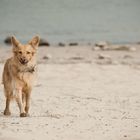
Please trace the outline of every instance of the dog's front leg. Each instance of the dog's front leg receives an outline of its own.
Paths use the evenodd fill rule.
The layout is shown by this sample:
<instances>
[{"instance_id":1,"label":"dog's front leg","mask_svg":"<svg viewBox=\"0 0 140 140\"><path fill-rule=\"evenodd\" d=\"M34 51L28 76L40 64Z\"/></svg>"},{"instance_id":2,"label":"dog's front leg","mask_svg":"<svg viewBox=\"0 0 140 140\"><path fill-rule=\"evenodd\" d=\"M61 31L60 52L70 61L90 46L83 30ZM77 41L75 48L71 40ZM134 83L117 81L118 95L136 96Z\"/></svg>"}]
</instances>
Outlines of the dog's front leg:
<instances>
[{"instance_id":1,"label":"dog's front leg","mask_svg":"<svg viewBox=\"0 0 140 140\"><path fill-rule=\"evenodd\" d=\"M29 116L29 112L30 104L30 94L32 93L28 93L26 96L26 102L25 111L27 115L28 116Z\"/></svg>"},{"instance_id":2,"label":"dog's front leg","mask_svg":"<svg viewBox=\"0 0 140 140\"><path fill-rule=\"evenodd\" d=\"M22 89L20 88L16 89L15 88L16 95L16 99L20 112L20 117L26 117L26 112L25 114L24 106L22 100Z\"/></svg>"},{"instance_id":3,"label":"dog's front leg","mask_svg":"<svg viewBox=\"0 0 140 140\"><path fill-rule=\"evenodd\" d=\"M26 111L27 116L29 116L29 112L30 104L31 92L32 88L30 87L27 88L29 89L25 92L26 98L25 113Z\"/></svg>"},{"instance_id":4,"label":"dog's front leg","mask_svg":"<svg viewBox=\"0 0 140 140\"><path fill-rule=\"evenodd\" d=\"M8 97L6 97L6 106L4 111L4 115L8 116L11 115L10 108L9 110L10 102L10 98Z\"/></svg>"}]
</instances>

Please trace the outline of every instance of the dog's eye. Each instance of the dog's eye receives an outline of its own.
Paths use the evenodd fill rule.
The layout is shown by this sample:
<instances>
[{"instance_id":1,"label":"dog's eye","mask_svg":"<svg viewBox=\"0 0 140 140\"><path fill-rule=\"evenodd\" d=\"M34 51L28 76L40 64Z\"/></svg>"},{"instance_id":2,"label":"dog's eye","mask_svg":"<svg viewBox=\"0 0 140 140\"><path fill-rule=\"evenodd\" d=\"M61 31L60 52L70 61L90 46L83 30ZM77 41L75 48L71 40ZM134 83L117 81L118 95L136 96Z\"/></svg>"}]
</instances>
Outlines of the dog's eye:
<instances>
[{"instance_id":1,"label":"dog's eye","mask_svg":"<svg viewBox=\"0 0 140 140\"><path fill-rule=\"evenodd\" d=\"M28 52L25 53L30 54L31 52L26 51Z\"/></svg>"},{"instance_id":2,"label":"dog's eye","mask_svg":"<svg viewBox=\"0 0 140 140\"><path fill-rule=\"evenodd\" d=\"M22 54L22 51L19 51L19 54Z\"/></svg>"}]
</instances>

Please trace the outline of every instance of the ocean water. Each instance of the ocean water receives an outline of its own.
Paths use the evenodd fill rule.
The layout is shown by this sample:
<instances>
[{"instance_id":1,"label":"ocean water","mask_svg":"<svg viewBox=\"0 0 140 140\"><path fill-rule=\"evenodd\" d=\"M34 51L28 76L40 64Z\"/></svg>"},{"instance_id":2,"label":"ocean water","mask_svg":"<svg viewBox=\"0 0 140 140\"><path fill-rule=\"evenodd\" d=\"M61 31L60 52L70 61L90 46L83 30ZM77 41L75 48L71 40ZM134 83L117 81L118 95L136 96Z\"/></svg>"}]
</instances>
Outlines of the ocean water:
<instances>
[{"instance_id":1,"label":"ocean water","mask_svg":"<svg viewBox=\"0 0 140 140\"><path fill-rule=\"evenodd\" d=\"M94 42L105 40L114 43L131 43L135 42L140 41L140 0L0 0L0 43L2 43L5 38L10 35L15 35L19 39L24 42L33 37L32 36L37 34L46 39L51 43L66 42L79 42L83 43Z\"/></svg>"}]
</instances>

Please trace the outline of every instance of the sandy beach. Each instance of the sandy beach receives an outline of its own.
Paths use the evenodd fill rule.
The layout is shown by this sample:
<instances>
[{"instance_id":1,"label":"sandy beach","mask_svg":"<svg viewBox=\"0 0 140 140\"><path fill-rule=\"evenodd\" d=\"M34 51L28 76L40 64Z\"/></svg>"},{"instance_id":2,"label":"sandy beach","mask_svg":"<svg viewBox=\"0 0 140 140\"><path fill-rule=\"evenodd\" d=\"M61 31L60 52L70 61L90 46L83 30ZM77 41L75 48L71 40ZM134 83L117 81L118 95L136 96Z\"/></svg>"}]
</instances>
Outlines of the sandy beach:
<instances>
[{"instance_id":1,"label":"sandy beach","mask_svg":"<svg viewBox=\"0 0 140 140\"><path fill-rule=\"evenodd\" d=\"M18 108L15 102L12 102L11 107L12 116L4 117L3 112L5 105L5 98L3 92L3 85L1 85L0 92L0 140L39 140L37 139L44 140L140 140L140 65L140 45L132 45L127 45L127 46L134 49L127 50L127 49L122 50L108 49L102 50L93 46L87 46L45 47L40 47L38 53L38 74L36 83L33 89L32 96L30 113L30 117L24 118L20 118ZM12 55L10 47L5 46L0 48L0 76L2 75L3 67L5 60L11 55Z\"/></svg>"}]
</instances>

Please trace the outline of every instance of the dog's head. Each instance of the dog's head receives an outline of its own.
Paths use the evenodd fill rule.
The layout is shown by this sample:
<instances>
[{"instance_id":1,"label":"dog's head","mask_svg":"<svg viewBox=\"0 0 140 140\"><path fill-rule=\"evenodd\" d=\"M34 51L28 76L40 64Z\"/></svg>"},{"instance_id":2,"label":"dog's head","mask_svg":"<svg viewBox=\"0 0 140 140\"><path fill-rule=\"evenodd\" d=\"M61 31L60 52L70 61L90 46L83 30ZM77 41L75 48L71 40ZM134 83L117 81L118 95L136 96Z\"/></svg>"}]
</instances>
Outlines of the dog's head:
<instances>
[{"instance_id":1,"label":"dog's head","mask_svg":"<svg viewBox=\"0 0 140 140\"><path fill-rule=\"evenodd\" d=\"M30 61L34 58L34 54L35 55L39 44L39 40L40 40L38 36L35 36L31 41L30 40L28 44L24 45L19 42L13 35L11 38L11 40L13 47L13 51L15 59L16 59L18 60L20 64L24 65L28 64L29 60Z\"/></svg>"}]
</instances>

